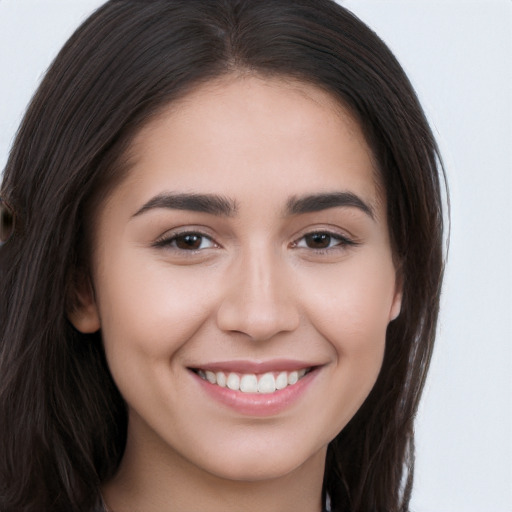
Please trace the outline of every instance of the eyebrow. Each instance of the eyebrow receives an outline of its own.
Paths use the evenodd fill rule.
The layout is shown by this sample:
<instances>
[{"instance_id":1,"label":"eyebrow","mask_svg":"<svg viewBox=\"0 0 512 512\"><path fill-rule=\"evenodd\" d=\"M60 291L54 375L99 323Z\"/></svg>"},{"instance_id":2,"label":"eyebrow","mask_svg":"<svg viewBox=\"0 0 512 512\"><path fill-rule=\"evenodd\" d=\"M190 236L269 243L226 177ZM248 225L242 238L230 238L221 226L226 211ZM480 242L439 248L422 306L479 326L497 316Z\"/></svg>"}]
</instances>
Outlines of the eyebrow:
<instances>
[{"instance_id":1,"label":"eyebrow","mask_svg":"<svg viewBox=\"0 0 512 512\"><path fill-rule=\"evenodd\" d=\"M374 209L370 205L365 202L358 196L350 192L334 192L332 193L325 193L309 195L298 197L294 196L288 200L286 210L287 215L296 215L320 211L336 207L347 207L356 208L368 215L371 219L375 219Z\"/></svg>"},{"instance_id":2,"label":"eyebrow","mask_svg":"<svg viewBox=\"0 0 512 512\"><path fill-rule=\"evenodd\" d=\"M161 208L192 211L227 217L235 216L238 210L238 206L234 200L216 194L178 193L163 193L154 197L144 204L132 217L138 216L148 211ZM350 192L333 192L308 195L299 197L293 196L287 202L285 211L288 216L316 212L337 207L347 207L358 208L374 220L374 209L356 195Z\"/></svg>"},{"instance_id":3,"label":"eyebrow","mask_svg":"<svg viewBox=\"0 0 512 512\"><path fill-rule=\"evenodd\" d=\"M185 210L206 213L218 216L230 217L235 215L238 209L236 203L228 198L218 195L210 194L164 193L154 197L144 204L133 216L135 217L151 210L162 208L180 210Z\"/></svg>"}]
</instances>

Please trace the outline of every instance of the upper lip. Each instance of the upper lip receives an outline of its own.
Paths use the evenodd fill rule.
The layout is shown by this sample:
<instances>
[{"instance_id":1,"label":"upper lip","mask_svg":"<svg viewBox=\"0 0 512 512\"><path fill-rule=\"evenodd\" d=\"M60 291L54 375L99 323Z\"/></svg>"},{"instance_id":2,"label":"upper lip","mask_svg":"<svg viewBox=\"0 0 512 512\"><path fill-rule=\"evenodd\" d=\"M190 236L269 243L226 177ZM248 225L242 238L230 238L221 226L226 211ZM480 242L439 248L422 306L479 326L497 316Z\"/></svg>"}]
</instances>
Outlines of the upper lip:
<instances>
[{"instance_id":1,"label":"upper lip","mask_svg":"<svg viewBox=\"0 0 512 512\"><path fill-rule=\"evenodd\" d=\"M313 363L304 361L285 359L276 359L274 360L262 361L236 360L212 362L190 366L191 369L195 369L208 370L214 372L224 371L238 373L246 373L261 374L269 372L284 371L291 371L311 368L320 365Z\"/></svg>"}]
</instances>

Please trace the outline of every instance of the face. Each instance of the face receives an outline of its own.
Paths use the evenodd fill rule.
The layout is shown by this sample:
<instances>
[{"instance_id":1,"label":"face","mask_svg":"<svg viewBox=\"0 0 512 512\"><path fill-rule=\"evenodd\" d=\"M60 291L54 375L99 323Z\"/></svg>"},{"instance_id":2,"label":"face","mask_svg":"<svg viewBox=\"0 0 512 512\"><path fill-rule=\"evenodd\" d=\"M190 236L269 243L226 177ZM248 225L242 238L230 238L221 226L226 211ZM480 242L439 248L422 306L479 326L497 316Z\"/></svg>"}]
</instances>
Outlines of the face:
<instances>
[{"instance_id":1,"label":"face","mask_svg":"<svg viewBox=\"0 0 512 512\"><path fill-rule=\"evenodd\" d=\"M357 123L327 94L309 85L282 80L248 77L227 79L201 87L171 107L138 134L131 149L132 165L125 179L112 193L98 213L92 261L94 294L71 319L82 332L101 328L109 367L129 410L129 438L127 452L148 449L155 457L224 478L251 481L282 476L302 467L323 466L327 444L343 429L370 392L379 372L384 354L386 325L399 313L400 300L386 223L385 206L371 154Z\"/></svg>"}]
</instances>

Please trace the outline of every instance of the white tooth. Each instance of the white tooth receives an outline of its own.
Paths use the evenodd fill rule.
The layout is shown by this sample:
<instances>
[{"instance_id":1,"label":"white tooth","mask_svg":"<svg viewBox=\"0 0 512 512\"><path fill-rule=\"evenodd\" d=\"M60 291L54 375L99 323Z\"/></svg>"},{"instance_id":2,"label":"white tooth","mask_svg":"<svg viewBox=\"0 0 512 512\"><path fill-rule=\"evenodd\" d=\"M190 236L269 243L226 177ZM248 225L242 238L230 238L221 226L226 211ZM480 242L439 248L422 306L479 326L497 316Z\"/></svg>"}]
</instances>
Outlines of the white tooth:
<instances>
[{"instance_id":1,"label":"white tooth","mask_svg":"<svg viewBox=\"0 0 512 512\"><path fill-rule=\"evenodd\" d=\"M202 379L206 380L206 376L204 371L202 370L198 370L197 373Z\"/></svg>"},{"instance_id":2,"label":"white tooth","mask_svg":"<svg viewBox=\"0 0 512 512\"><path fill-rule=\"evenodd\" d=\"M237 374L233 373L230 373L227 379L227 387L232 390L238 391L240 388L240 378Z\"/></svg>"},{"instance_id":3,"label":"white tooth","mask_svg":"<svg viewBox=\"0 0 512 512\"><path fill-rule=\"evenodd\" d=\"M288 384L288 376L287 372L281 372L277 377L275 380L275 386L277 390L280 390L285 388Z\"/></svg>"},{"instance_id":4,"label":"white tooth","mask_svg":"<svg viewBox=\"0 0 512 512\"><path fill-rule=\"evenodd\" d=\"M288 378L288 384L291 385L295 384L298 380L298 373L297 371L293 371L289 373Z\"/></svg>"},{"instance_id":5,"label":"white tooth","mask_svg":"<svg viewBox=\"0 0 512 512\"><path fill-rule=\"evenodd\" d=\"M210 371L207 370L205 373L207 381L213 384L216 384L216 376L214 372Z\"/></svg>"},{"instance_id":6,"label":"white tooth","mask_svg":"<svg viewBox=\"0 0 512 512\"><path fill-rule=\"evenodd\" d=\"M303 369L298 371L298 378L301 379L306 373L306 369Z\"/></svg>"},{"instance_id":7,"label":"white tooth","mask_svg":"<svg viewBox=\"0 0 512 512\"><path fill-rule=\"evenodd\" d=\"M256 375L252 374L247 374L242 376L240 383L240 391L247 393L256 393L258 390L258 381Z\"/></svg>"},{"instance_id":8,"label":"white tooth","mask_svg":"<svg viewBox=\"0 0 512 512\"><path fill-rule=\"evenodd\" d=\"M259 393L273 393L276 389L276 384L275 379L273 373L266 373L260 377L257 387Z\"/></svg>"},{"instance_id":9,"label":"white tooth","mask_svg":"<svg viewBox=\"0 0 512 512\"><path fill-rule=\"evenodd\" d=\"M226 387L226 376L224 372L217 372L216 375L216 379L217 385L219 385L221 387Z\"/></svg>"}]
</instances>

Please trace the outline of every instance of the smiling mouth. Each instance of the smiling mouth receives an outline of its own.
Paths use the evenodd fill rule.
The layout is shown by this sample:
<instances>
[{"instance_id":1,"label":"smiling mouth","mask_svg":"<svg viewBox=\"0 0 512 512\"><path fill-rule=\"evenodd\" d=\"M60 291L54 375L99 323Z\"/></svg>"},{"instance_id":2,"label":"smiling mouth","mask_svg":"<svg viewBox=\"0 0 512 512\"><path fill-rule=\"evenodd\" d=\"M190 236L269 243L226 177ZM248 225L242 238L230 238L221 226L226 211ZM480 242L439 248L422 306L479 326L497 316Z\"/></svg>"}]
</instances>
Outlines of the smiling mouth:
<instances>
[{"instance_id":1,"label":"smiling mouth","mask_svg":"<svg viewBox=\"0 0 512 512\"><path fill-rule=\"evenodd\" d=\"M251 393L270 394L294 385L298 382L306 375L313 370L313 367L291 371L267 372L262 374L229 372L198 369L192 369L199 377L213 385L244 393Z\"/></svg>"}]
</instances>

